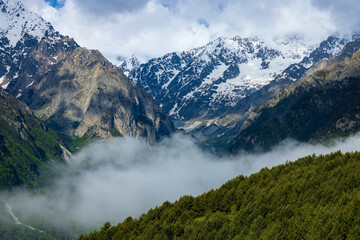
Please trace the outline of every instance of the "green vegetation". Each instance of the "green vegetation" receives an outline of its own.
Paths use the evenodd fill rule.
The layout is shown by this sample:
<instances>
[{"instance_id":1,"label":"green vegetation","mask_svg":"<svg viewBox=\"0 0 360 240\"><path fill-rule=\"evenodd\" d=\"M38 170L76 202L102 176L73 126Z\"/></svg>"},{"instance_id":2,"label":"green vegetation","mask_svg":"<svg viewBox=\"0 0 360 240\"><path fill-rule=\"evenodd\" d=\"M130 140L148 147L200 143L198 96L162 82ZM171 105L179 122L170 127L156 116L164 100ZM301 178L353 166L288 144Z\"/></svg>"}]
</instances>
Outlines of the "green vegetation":
<instances>
[{"instance_id":1,"label":"green vegetation","mask_svg":"<svg viewBox=\"0 0 360 240\"><path fill-rule=\"evenodd\" d=\"M117 129L113 128L114 129L110 129L109 131L113 137L121 137L122 135Z\"/></svg>"},{"instance_id":2,"label":"green vegetation","mask_svg":"<svg viewBox=\"0 0 360 240\"><path fill-rule=\"evenodd\" d=\"M96 138L89 137L85 136L81 137L75 137L77 136L72 137L63 133L60 131L56 131L59 136L61 136L61 137L70 151L70 152L74 153L78 151L78 150L94 141Z\"/></svg>"},{"instance_id":3,"label":"green vegetation","mask_svg":"<svg viewBox=\"0 0 360 240\"><path fill-rule=\"evenodd\" d=\"M37 230L29 229L31 228L22 225L8 224L3 224L3 222L0 226L0 239L22 240L24 239L31 240L31 239L38 240L54 240L57 239L48 234L44 232Z\"/></svg>"},{"instance_id":4,"label":"green vegetation","mask_svg":"<svg viewBox=\"0 0 360 240\"><path fill-rule=\"evenodd\" d=\"M166 202L161 206L151 210L137 219L127 218L124 222L112 227L108 221L101 230L93 232L86 236L81 235L79 239L83 240L94 239L360 239L360 152L342 154L341 151L327 155L307 156L292 163L288 163L270 169L264 168L259 172L248 177L240 176L228 182L217 190L212 190L198 197L184 196L174 203Z\"/></svg>"},{"instance_id":5,"label":"green vegetation","mask_svg":"<svg viewBox=\"0 0 360 240\"><path fill-rule=\"evenodd\" d=\"M34 116L32 112L27 108L25 104L19 101L1 90L0 95L0 189L7 189L14 186L23 185L30 188L36 187L40 185L39 176L40 168L43 167L45 162L51 159L55 160L59 159L62 154L62 150L60 145L64 145L60 137L52 130L48 128Z\"/></svg>"}]
</instances>

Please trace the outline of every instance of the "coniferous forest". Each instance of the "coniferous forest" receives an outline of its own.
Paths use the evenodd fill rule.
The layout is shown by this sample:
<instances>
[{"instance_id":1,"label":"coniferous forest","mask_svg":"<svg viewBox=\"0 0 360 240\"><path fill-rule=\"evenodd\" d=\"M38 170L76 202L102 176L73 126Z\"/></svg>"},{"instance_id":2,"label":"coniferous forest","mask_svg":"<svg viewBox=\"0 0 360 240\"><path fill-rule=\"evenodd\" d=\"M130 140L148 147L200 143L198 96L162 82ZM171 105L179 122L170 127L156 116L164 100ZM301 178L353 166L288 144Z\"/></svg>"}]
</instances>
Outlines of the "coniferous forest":
<instances>
[{"instance_id":1,"label":"coniferous forest","mask_svg":"<svg viewBox=\"0 0 360 240\"><path fill-rule=\"evenodd\" d=\"M128 218L123 222L112 227L108 221L99 231L95 231L86 236L80 236L80 240L101 239L261 239L360 239L360 171L360 152L346 153L336 152L328 155L310 156L269 169L265 168L259 172L248 177L241 176L229 181L217 190L213 190L198 197L184 196L174 203L166 202L162 205L150 210L137 219Z\"/></svg>"}]
</instances>

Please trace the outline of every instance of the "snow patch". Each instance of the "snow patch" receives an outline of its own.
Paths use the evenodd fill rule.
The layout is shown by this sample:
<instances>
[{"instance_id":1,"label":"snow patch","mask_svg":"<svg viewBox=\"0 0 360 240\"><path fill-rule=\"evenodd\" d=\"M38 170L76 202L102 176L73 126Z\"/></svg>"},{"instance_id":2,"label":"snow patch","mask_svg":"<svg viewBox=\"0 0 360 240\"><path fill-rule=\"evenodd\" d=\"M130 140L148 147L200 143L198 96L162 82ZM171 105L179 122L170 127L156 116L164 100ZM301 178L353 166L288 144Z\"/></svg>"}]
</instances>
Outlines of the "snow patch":
<instances>
[{"instance_id":1,"label":"snow patch","mask_svg":"<svg viewBox=\"0 0 360 240\"><path fill-rule=\"evenodd\" d=\"M6 66L6 70L7 72L1 77L0 78L0 86L2 84L6 76L9 72L10 70L10 66ZM8 81L8 83L3 86L2 86L5 90L6 89L9 83ZM6 85L5 89L4 87Z\"/></svg>"},{"instance_id":2,"label":"snow patch","mask_svg":"<svg viewBox=\"0 0 360 240\"><path fill-rule=\"evenodd\" d=\"M7 89L8 85L9 85L10 81L9 82L1 86L3 89Z\"/></svg>"},{"instance_id":3,"label":"snow patch","mask_svg":"<svg viewBox=\"0 0 360 240\"><path fill-rule=\"evenodd\" d=\"M25 33L27 33L32 36L39 40L44 36L46 31L52 31L51 25L35 13L32 12L25 8L23 4L19 1L13 0L5 0L4 3L3 9L0 13L0 27L1 37L6 37L9 41L9 46L13 47L21 40Z\"/></svg>"},{"instance_id":4,"label":"snow patch","mask_svg":"<svg viewBox=\"0 0 360 240\"><path fill-rule=\"evenodd\" d=\"M170 111L169 114L170 116L173 115L177 114L179 110L179 108L176 112L176 110L178 106L178 105L176 102L174 106Z\"/></svg>"}]
</instances>

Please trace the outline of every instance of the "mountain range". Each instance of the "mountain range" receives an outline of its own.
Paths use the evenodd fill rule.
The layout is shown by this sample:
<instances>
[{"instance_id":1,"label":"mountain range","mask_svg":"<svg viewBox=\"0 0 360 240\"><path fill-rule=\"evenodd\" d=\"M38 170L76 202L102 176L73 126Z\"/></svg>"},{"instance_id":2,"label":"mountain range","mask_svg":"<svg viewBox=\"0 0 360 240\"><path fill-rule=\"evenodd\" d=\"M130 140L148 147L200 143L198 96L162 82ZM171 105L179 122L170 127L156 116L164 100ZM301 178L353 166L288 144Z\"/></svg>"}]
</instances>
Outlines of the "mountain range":
<instances>
[{"instance_id":1,"label":"mountain range","mask_svg":"<svg viewBox=\"0 0 360 240\"><path fill-rule=\"evenodd\" d=\"M358 132L359 128L360 107L359 102L359 94L360 88L359 84L360 70L359 60L360 56L360 49L353 54L354 50L359 49L360 45L360 39L347 44L338 56L320 62L314 66L298 81L290 85L271 99L250 113L241 128L239 132L230 144L229 148L231 152L245 151L266 151L280 142L286 139L294 139L303 142L320 141L320 142L337 137L352 135Z\"/></svg>"},{"instance_id":2,"label":"mountain range","mask_svg":"<svg viewBox=\"0 0 360 240\"><path fill-rule=\"evenodd\" d=\"M44 21L41 17L25 8L20 1L5 0L0 2L2 19L6 19L2 26L0 47L2 51L0 55L0 60L3 64L0 86L19 100L24 101L37 116L55 129L74 138L108 138L116 136L127 135L147 138L148 142L152 144L174 131L173 125L155 102L142 90L126 78L118 68L114 66L102 56L100 52L82 48L71 38L62 35L55 31L51 24Z\"/></svg>"},{"instance_id":3,"label":"mountain range","mask_svg":"<svg viewBox=\"0 0 360 240\"><path fill-rule=\"evenodd\" d=\"M331 36L317 45L309 45L299 37L290 37L285 40L264 41L257 38L242 38L237 36L232 38L221 37L204 46L187 51L169 53L161 57L152 59L141 65L134 55L128 59L121 59L119 66L126 75L153 97L173 120L178 128L195 137L201 146L214 152L226 147L239 129L250 112L292 83L300 79L306 71L319 61L330 58L338 54L348 42L358 39L358 34L341 37ZM354 50L347 55L354 54Z\"/></svg>"},{"instance_id":4,"label":"mountain range","mask_svg":"<svg viewBox=\"0 0 360 240\"><path fill-rule=\"evenodd\" d=\"M286 86L297 80L314 64L321 60L326 59L339 53L346 43L357 36L346 38L330 37L318 46L304 44L300 39L290 38L285 41L276 40L268 43L257 38L242 38L238 36L231 38L221 37L204 46L187 51L169 53L161 57L152 59L141 65L134 56L127 60L123 60L119 66L130 78L149 93L171 117L181 120L189 120L198 118L209 119L221 118L229 114L243 115L249 110L266 101L274 94L280 91Z\"/></svg>"},{"instance_id":5,"label":"mountain range","mask_svg":"<svg viewBox=\"0 0 360 240\"><path fill-rule=\"evenodd\" d=\"M119 66L112 64L97 50L90 50L80 46L71 37L62 35L40 16L30 11L18 0L0 0L0 190L12 190L16 187L25 187L35 194L36 190L47 191L42 186L55 177L60 168L49 168L52 162L71 168L71 154L91 140L128 136L146 139L148 145L155 144L178 130L195 137L196 143L205 148L226 155L268 152L281 142L292 140L302 143L317 143L332 144L333 141L357 134L360 129L360 35L330 37L318 44L309 44L296 35L285 39L262 40L258 38L220 37L203 46L185 51L173 52L142 63L134 56L128 59L119 58ZM270 169L265 168L249 177L240 176L215 189L196 197L184 196L174 203L166 202L135 219L129 218L113 227L107 222L101 229L86 236L81 234L80 239L299 239L307 238L328 239L356 239L360 236L359 219L359 153L335 153L329 155L310 156ZM58 236L65 239L79 230L75 224L71 230L44 225L47 233L20 223L1 194L0 199L0 215L8 214L5 224L0 224L0 238L35 238L51 239ZM111 161L108 168L118 167ZM160 149L171 148L164 143Z\"/></svg>"}]
</instances>

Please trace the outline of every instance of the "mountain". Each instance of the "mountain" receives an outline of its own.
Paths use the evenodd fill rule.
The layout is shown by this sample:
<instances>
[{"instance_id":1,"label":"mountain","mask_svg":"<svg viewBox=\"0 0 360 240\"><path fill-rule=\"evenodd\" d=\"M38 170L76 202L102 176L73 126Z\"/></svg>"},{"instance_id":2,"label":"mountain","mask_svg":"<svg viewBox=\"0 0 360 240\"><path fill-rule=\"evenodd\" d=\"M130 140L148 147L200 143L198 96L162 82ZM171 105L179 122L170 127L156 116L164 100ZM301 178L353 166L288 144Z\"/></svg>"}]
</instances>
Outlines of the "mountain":
<instances>
[{"instance_id":1,"label":"mountain","mask_svg":"<svg viewBox=\"0 0 360 240\"><path fill-rule=\"evenodd\" d=\"M137 59L135 55L133 55L129 58L123 58L119 57L117 58L118 64L117 64L122 71L123 69L123 73L128 77L131 71L132 71L135 69L139 68L141 64L139 60Z\"/></svg>"},{"instance_id":2,"label":"mountain","mask_svg":"<svg viewBox=\"0 0 360 240\"><path fill-rule=\"evenodd\" d=\"M359 38L355 33L352 37L340 38L331 36L326 40L320 43L320 45L316 48L307 56L302 59L301 62L292 64L285 69L282 73L277 75L274 80L273 80L262 88L246 97L237 103L237 105L233 108L228 110L229 113L235 114L239 114L239 113L243 115L249 111L254 109L258 106L267 101L277 93L285 89L285 87L298 80L315 64L321 61L321 60L328 59L339 54L347 43L355 40ZM358 43L356 41L354 48L348 50L347 56L351 57L359 47Z\"/></svg>"},{"instance_id":3,"label":"mountain","mask_svg":"<svg viewBox=\"0 0 360 240\"><path fill-rule=\"evenodd\" d=\"M50 160L58 161L67 157L69 153L66 149L62 140L55 132L50 129L39 120L35 116L27 106L22 102L0 89L0 189L22 185L29 187L34 187L39 185L39 172L44 163Z\"/></svg>"},{"instance_id":4,"label":"mountain","mask_svg":"<svg viewBox=\"0 0 360 240\"><path fill-rule=\"evenodd\" d=\"M167 117L148 95L131 81L126 78L119 69L104 58L99 51L86 49L79 47L63 60L53 66L40 80L33 88L28 88L23 91L22 99L35 111L36 115L54 125L65 133L79 137L92 137L107 138L120 135L141 136L147 137L148 141L152 144L162 136L169 135L173 128Z\"/></svg>"},{"instance_id":5,"label":"mountain","mask_svg":"<svg viewBox=\"0 0 360 240\"><path fill-rule=\"evenodd\" d=\"M273 95L301 77L312 65L321 60L337 54L349 40L336 37L330 37L316 48L302 43L301 39L290 38L285 41L278 40L266 43L256 38L242 38L237 36L233 38L221 37L209 43L205 46L186 51L169 53L159 58L155 58L137 67L130 69L125 67L132 64L124 62L120 67L124 72L129 72L129 77L150 94L171 117L182 120L188 120L201 118L206 119L217 119L230 114L244 115L250 109L266 101ZM266 90L262 90L267 86L269 86ZM237 119L244 117L240 115ZM129 62L134 61L133 57Z\"/></svg>"},{"instance_id":6,"label":"mountain","mask_svg":"<svg viewBox=\"0 0 360 240\"><path fill-rule=\"evenodd\" d=\"M360 86L360 49L350 58L352 52L360 47L360 39L346 45L342 52L336 57L320 62L313 67L298 81L292 84L276 95L271 99L253 111L245 121L240 131L230 143L229 150L234 153L241 151L261 151L268 150L273 146L282 141L288 138L303 142L314 141L325 141L331 138L350 135L356 133L360 128L360 106L359 102Z\"/></svg>"},{"instance_id":7,"label":"mountain","mask_svg":"<svg viewBox=\"0 0 360 240\"><path fill-rule=\"evenodd\" d=\"M35 113L39 117L58 131L64 132L74 138L87 137L108 138L113 136L128 135L136 137L142 136L147 138L150 144L169 134L175 129L172 124L154 101L143 91L116 69L97 51L82 48L71 38L63 36L54 30L52 26L36 14L26 9L20 1L5 0L0 2L1 11L0 17L6 19L1 27L0 58L3 64L2 76L0 82L0 86L15 97L25 102ZM78 61L73 65L71 61Z\"/></svg>"},{"instance_id":8,"label":"mountain","mask_svg":"<svg viewBox=\"0 0 360 240\"><path fill-rule=\"evenodd\" d=\"M0 16L1 20L0 35L0 58L1 62L0 71L0 86L15 96L20 96L22 90L33 84L33 80L48 70L51 65L56 63L62 59L70 52L79 46L72 39L62 36L54 30L50 23L44 21L41 17L25 8L21 2L10 0L1 0L0 5L1 11ZM40 53L33 50L37 48L40 41L44 46L47 52ZM33 57L29 57L32 53Z\"/></svg>"},{"instance_id":9,"label":"mountain","mask_svg":"<svg viewBox=\"0 0 360 240\"><path fill-rule=\"evenodd\" d=\"M359 171L360 163L360 156L358 152L344 154L337 152L330 155L310 156L299 159L295 162L282 165L270 169L264 168L259 172L248 177L240 176L226 183L217 190L212 190L197 197L184 196L174 203L166 202L135 219L129 217L123 222L112 227L108 221L99 231L93 232L86 236L81 235L79 239L83 240L92 239L357 239L360 233L360 218L359 213L360 195L358 189L360 185Z\"/></svg>"}]
</instances>

